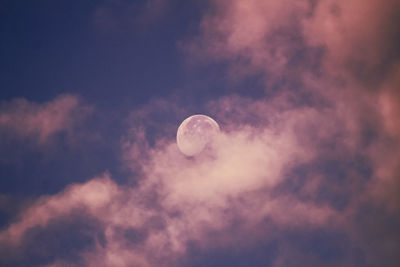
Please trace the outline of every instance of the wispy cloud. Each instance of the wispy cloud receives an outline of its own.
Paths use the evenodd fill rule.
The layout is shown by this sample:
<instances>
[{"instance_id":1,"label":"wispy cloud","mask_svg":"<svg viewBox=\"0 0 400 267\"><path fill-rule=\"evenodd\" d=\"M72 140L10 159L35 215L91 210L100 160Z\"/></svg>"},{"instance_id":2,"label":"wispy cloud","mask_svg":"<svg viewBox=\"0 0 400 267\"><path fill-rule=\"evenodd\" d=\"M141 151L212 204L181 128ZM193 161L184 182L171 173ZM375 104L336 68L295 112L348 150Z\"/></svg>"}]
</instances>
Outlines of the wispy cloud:
<instances>
[{"instance_id":1,"label":"wispy cloud","mask_svg":"<svg viewBox=\"0 0 400 267\"><path fill-rule=\"evenodd\" d=\"M59 133L72 131L74 127L79 123L91 112L91 108L80 103L79 99L75 96L71 95L62 95L52 101L42 104L31 102L25 99L16 99L9 102L3 102L0 111L0 131L22 138L30 138L41 144L45 143L53 136Z\"/></svg>"}]
</instances>

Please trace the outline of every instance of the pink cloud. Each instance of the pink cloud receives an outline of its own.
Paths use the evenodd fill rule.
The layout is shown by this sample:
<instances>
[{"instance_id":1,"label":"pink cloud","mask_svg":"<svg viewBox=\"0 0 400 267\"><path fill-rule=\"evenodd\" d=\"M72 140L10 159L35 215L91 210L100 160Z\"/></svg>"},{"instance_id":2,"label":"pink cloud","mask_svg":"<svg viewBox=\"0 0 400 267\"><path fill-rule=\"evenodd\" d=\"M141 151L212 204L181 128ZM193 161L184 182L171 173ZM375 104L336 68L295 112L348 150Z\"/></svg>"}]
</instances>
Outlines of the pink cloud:
<instances>
[{"instance_id":1,"label":"pink cloud","mask_svg":"<svg viewBox=\"0 0 400 267\"><path fill-rule=\"evenodd\" d=\"M372 1L366 2L357 0L347 1L328 1L319 1L312 12L312 15L302 21L303 32L308 45L315 46L323 46L326 50L325 65L333 72L344 74L355 64L360 64L359 68L364 68L372 70L381 65L390 50L394 48L386 41L396 35L396 28L393 24L393 20L400 8L398 1L387 0L385 1Z\"/></svg>"},{"instance_id":2,"label":"pink cloud","mask_svg":"<svg viewBox=\"0 0 400 267\"><path fill-rule=\"evenodd\" d=\"M295 4L284 1L255 1L211 1L211 12L204 16L200 27L201 35L185 46L190 57L198 57L209 62L222 61L226 63L233 79L259 74L266 80L266 91L273 89L275 93L272 101L228 98L211 106L222 121L229 122L227 127L246 128L246 122L259 130L264 128L283 129L273 122L289 122L291 118L299 123L293 128L301 146L309 148L314 158L350 160L361 156L365 161L365 165L371 167L371 177L366 173L359 175L353 168L348 168L348 179L352 181L345 196L349 198L349 203L343 214L347 219L347 227L360 234L353 223L361 205L377 205L394 217L399 206L399 128L398 57L396 36L399 28L395 26L400 8L398 1L318 1L314 2L300 1ZM299 191L297 196L305 195L315 201L323 186L328 184L326 173L304 181L305 186ZM294 82L293 89L282 84L282 77ZM328 189L344 193L347 189L330 185ZM276 263L281 266L290 263L282 259ZM312 259L310 265L320 265L317 259ZM283 115L287 111L288 119ZM298 108L304 104L304 109Z\"/></svg>"},{"instance_id":3,"label":"pink cloud","mask_svg":"<svg viewBox=\"0 0 400 267\"><path fill-rule=\"evenodd\" d=\"M272 1L250 0L245 2L239 1L211 1L211 11L204 16L200 27L201 35L184 45L185 50L189 52L189 56L208 61L222 60L229 62L228 67L233 77L268 73L268 82L270 83L287 75L292 79L308 73L320 72L324 75L339 75L349 79L358 72L369 78L368 74L378 71L396 48L393 42L389 41L397 36L397 27L393 24L400 9L398 1L394 0L364 2L359 0L343 1L334 1L326 0L313 2L307 1Z\"/></svg>"},{"instance_id":4,"label":"pink cloud","mask_svg":"<svg viewBox=\"0 0 400 267\"><path fill-rule=\"evenodd\" d=\"M393 185L399 155L392 141L387 143L383 140L393 135L392 124L385 122L395 117L395 108L382 109L380 105L387 105L385 98L374 103L372 95L367 95L356 101L351 94L338 94L334 99L342 101L324 106L302 106L293 101L293 95L286 92L273 98L254 100L237 96L218 99L208 103L208 108L220 124L222 132L213 145L213 149L194 158L187 158L179 152L175 142L175 132L178 125L160 123L150 119L170 111L170 117L180 116L182 109L177 107L170 101L154 101L134 112L127 121L131 126L122 142L123 158L126 165L139 176L137 186L118 186L107 173L84 184L74 184L57 194L40 198L22 212L18 220L11 224L0 233L0 244L14 247L22 244L27 233L37 227L45 230L49 223L74 214L77 209L99 222L105 241L95 240L95 245L79 253L80 260L88 266L96 265L113 266L120 265L171 266L187 254L187 243L194 242L203 248L233 245L244 239L247 243L256 242L261 236L265 239L276 237L276 229L287 231L313 229L339 229L351 233L358 226L352 222L360 206L369 198L381 201L386 209L396 191L388 195L388 184ZM350 187L330 185L326 173L316 171L301 177L299 191L280 190L295 180L293 173L298 167L317 164L318 160L324 159L347 160L358 154L367 156L372 161L373 179L363 181L349 170ZM364 113L366 108L384 118L378 139L366 146L363 142ZM328 201L321 201L320 197L326 184L333 190L350 199L341 211ZM133 242L124 233L130 231L138 231L144 233L142 238ZM320 258L305 258L300 253L298 257L306 262L319 262ZM381 94L392 93L394 83L390 82ZM68 261L56 260L54 266L68 266ZM232 221L241 221L235 228L235 237L231 233ZM276 266L284 265L286 261L281 257L277 257ZM161 133L155 137L149 136L149 131ZM391 183L377 183L387 178ZM261 226L268 219L268 226ZM211 231L219 234L211 237ZM354 103L350 107L344 103Z\"/></svg>"},{"instance_id":5,"label":"pink cloud","mask_svg":"<svg viewBox=\"0 0 400 267\"><path fill-rule=\"evenodd\" d=\"M277 238L276 229L287 231L313 229L337 229L353 232L353 218L359 207L371 193L368 188L355 184L349 188L338 187L334 189L351 197L349 204L340 211L329 202L319 200L324 185L328 183L326 174L317 172L304 176L298 192L280 191L294 180L293 172L297 167L312 164L322 157L342 158L351 157L361 148L360 133L362 122L356 108L343 111L341 105L326 107L298 106L282 95L268 100L254 100L238 97L226 97L209 103L209 107L213 112L223 131L215 142L212 150L190 159L181 154L176 145L174 136L167 133L177 130L167 127L163 135L159 136L154 144L149 144L148 128L159 127L164 124L154 124L149 118L166 109L178 115L182 110L167 102L151 102L149 106L135 112L131 118L132 128L122 142L125 163L140 176L137 186L119 186L106 174L83 184L71 185L61 192L52 196L42 197L21 213L20 218L0 233L0 243L16 246L20 245L29 230L38 227L45 229L49 222L73 215L76 210L81 210L99 222L105 241L95 240L94 246L80 252L79 256L84 265L123 266L135 265L152 266L172 266L187 253L187 243L194 242L204 248L233 245L242 240L250 244L260 238ZM130 231L139 231L144 235L134 242L125 234ZM335 148L330 154L323 148L334 139ZM54 262L54 266L64 266L70 263L61 259ZM235 236L231 234L232 221L240 221L239 225L235 226ZM277 257L276 266L284 264L284 259ZM246 110L252 111L252 120L248 120ZM356 175L349 175L348 179L357 182ZM341 140L335 140L337 136L346 136ZM379 143L373 143L372 147L379 147ZM312 258L303 261L320 261ZM210 232L219 234L210 237ZM351 196L356 191L358 196ZM305 255L299 254L300 260Z\"/></svg>"},{"instance_id":6,"label":"pink cloud","mask_svg":"<svg viewBox=\"0 0 400 267\"><path fill-rule=\"evenodd\" d=\"M16 136L33 138L42 144L46 142L53 136L58 133L65 132L70 132L74 126L87 116L91 110L89 106L82 105L77 97L70 95L62 95L52 101L42 104L31 102L24 99L18 99L14 100L9 103L4 103L0 111L0 129L11 133Z\"/></svg>"},{"instance_id":7,"label":"pink cloud","mask_svg":"<svg viewBox=\"0 0 400 267\"><path fill-rule=\"evenodd\" d=\"M369 147L367 152L374 166L373 171L375 180L371 183L370 188L373 197L377 197L394 212L397 212L399 200L398 193L400 182L398 178L400 173L399 165L400 167L400 108L399 110L400 96L398 90L400 83L399 79L400 75L398 67L396 67L382 86L375 96L375 104L380 121L380 133L379 140Z\"/></svg>"},{"instance_id":8,"label":"pink cloud","mask_svg":"<svg viewBox=\"0 0 400 267\"><path fill-rule=\"evenodd\" d=\"M292 67L291 59L302 48L297 36L292 36L298 27L298 21L307 16L311 7L309 1L275 1L249 0L251 1L212 1L213 12L204 16L201 25L202 35L186 46L191 56L200 54L200 58L207 54L212 59L219 59L231 61L230 67L234 77L239 74L241 76L256 73L263 73L268 72L276 76L281 76Z\"/></svg>"},{"instance_id":9,"label":"pink cloud","mask_svg":"<svg viewBox=\"0 0 400 267\"><path fill-rule=\"evenodd\" d=\"M70 185L62 192L53 196L44 196L39 199L22 213L17 223L11 225L7 230L0 233L0 243L6 242L12 245L18 245L26 231L33 227L38 226L45 228L49 221L70 214L73 210L81 207L85 208L85 212L90 214L99 215L101 209L110 202L113 196L115 196L117 188L107 175L100 178L95 178L85 184L79 185Z\"/></svg>"},{"instance_id":10,"label":"pink cloud","mask_svg":"<svg viewBox=\"0 0 400 267\"><path fill-rule=\"evenodd\" d=\"M330 155L363 151L372 155L371 159L376 165L376 179L384 179L395 180L399 158L397 153L399 125L398 94L394 92L398 86L398 63L392 64L387 60L397 61L393 39L398 32L398 28L393 24L400 9L398 1L372 1L368 2L355 0L349 1L318 1L314 3L307 1L299 1L294 4L287 1L263 1L253 0L245 2L235 1L211 1L211 11L204 16L200 28L202 34L186 45L189 56L205 58L210 61L219 60L228 62L228 68L233 77L260 74L264 77L267 84L266 91L272 86L281 86L281 78L303 81L294 88L281 87L277 94L283 95L285 99L299 99L302 94L308 94L312 106L319 107L314 112L322 117L309 120L316 123L305 124L300 127L313 127L311 134L302 138L312 146L312 140L320 142L325 134L324 142L336 138L341 138L343 145L336 143ZM238 111L232 105L246 105L245 101L233 104L229 102L219 104L218 113L230 110L232 121L246 117L251 121L262 111L256 104ZM369 145L363 144L365 138L365 132L368 127L373 127L379 138ZM255 123L264 124L271 123L271 119L265 115ZM295 59L299 54L304 54L299 64ZM345 131L338 130L338 125L344 126ZM388 75L380 74L384 69Z\"/></svg>"},{"instance_id":11,"label":"pink cloud","mask_svg":"<svg viewBox=\"0 0 400 267\"><path fill-rule=\"evenodd\" d=\"M22 213L18 222L12 224L0 234L0 240L18 245L27 231L37 226L45 228L49 221L71 214L75 209L80 208L100 222L106 240L105 244L97 243L91 250L82 252L80 256L89 266L101 263L106 266L141 264L145 266L170 266L176 260L185 255L188 242L193 241L205 247L236 242L227 231L233 219L239 219L243 223L236 230L239 236L248 233L256 239L257 233L266 230L254 228L266 219L281 229L324 228L335 222L341 224L341 215L333 208L328 205L299 199L296 195L273 194L273 190L289 178L288 171L295 166L312 162L318 154L318 148L302 140L309 134L309 130L300 130L300 126L323 121L316 111L308 108L279 109L277 103L271 102L254 102L255 107L251 107L252 103L248 102L247 108L257 108L261 117L266 113L270 123L253 126L239 119L237 128L227 113L220 113L221 127L229 130L222 133L215 142L213 150L194 159L188 159L179 152L175 142L175 138L160 140L154 146L144 143L140 155L129 147L136 146L136 141L146 142L145 131L131 131L133 142L124 141L127 164L135 161L133 166L140 169L141 178L137 187L119 187L106 175L101 178L96 178L84 184L78 184L70 186L60 193L53 196L43 197ZM132 245L121 232L136 229L146 232L146 238ZM210 230L221 233L218 240L209 237ZM327 133L318 134L316 138L325 139ZM147 129L145 119L143 126L138 128ZM165 104L153 106L163 109ZM234 100L223 99L224 104ZM219 107L219 103L213 103L214 107ZM137 129L138 125L133 124L133 129Z\"/></svg>"}]
</instances>

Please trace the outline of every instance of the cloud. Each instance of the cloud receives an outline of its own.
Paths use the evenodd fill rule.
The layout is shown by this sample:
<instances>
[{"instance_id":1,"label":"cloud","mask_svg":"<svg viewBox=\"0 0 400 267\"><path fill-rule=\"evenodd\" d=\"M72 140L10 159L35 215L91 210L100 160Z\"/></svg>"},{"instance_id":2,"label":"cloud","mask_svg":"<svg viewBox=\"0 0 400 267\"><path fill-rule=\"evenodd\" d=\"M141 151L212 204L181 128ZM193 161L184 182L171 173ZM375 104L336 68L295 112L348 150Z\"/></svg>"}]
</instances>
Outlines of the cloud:
<instances>
[{"instance_id":1,"label":"cloud","mask_svg":"<svg viewBox=\"0 0 400 267\"><path fill-rule=\"evenodd\" d=\"M296 67L299 63L295 58L305 56L308 52L303 45L304 41L299 33L299 21L306 17L310 9L310 1L298 1L294 3L290 1L269 1L251 0L246 2L238 1L212 1L213 12L205 15L201 24L201 36L186 46L190 54L208 55L212 58L227 60L234 75L247 75L257 73L269 73L279 78L287 71Z\"/></svg>"},{"instance_id":2,"label":"cloud","mask_svg":"<svg viewBox=\"0 0 400 267\"><path fill-rule=\"evenodd\" d=\"M173 138L159 139L153 146L148 143L146 128L153 127L150 118L155 112L138 112L150 117L138 127L136 119L130 132L133 142L124 141L125 153L132 154L127 156L128 162L134 160L141 176L137 186L118 186L106 175L83 184L72 185L56 195L42 198L21 214L21 218L2 232L0 236L3 244L18 246L30 230L39 227L44 230L50 222L68 216L78 209L97 221L104 234L104 241L99 241L79 254L79 259L89 266L101 263L106 266L141 265L145 266L164 265L168 266L176 264L186 254L190 241L205 248L238 242L241 236L254 239L272 226L282 229L323 229L333 224L343 225L343 217L330 203L316 203L314 193L310 191L311 198L302 200L297 195L279 192L278 187L291 179L290 172L299 166L312 163L319 154L319 145L314 145L306 139L314 128L306 126L316 124L325 128L326 116L320 115L315 109L293 107L279 110L280 104L274 100L252 103L247 100L247 108L257 108L261 119L267 119L268 123L249 124L244 120L231 121L230 111L218 113L216 119L221 122L222 129L227 128L215 142L213 150L205 153L194 159L188 159L180 153ZM323 142L335 133L316 132L314 139ZM146 110L165 110L166 103L154 102ZM139 139L145 149L139 154L129 147L134 146ZM220 103L237 102L246 100L225 98ZM230 236L234 221L237 236ZM218 238L210 236L211 231L217 233ZM216 109L224 105L211 103ZM241 110L241 104L234 109ZM265 227L258 227L268 221Z\"/></svg>"},{"instance_id":3,"label":"cloud","mask_svg":"<svg viewBox=\"0 0 400 267\"><path fill-rule=\"evenodd\" d=\"M115 195L115 186L106 175L102 178L94 179L83 185L71 185L60 194L52 197L43 197L35 202L20 219L20 222L11 226L6 233L2 233L0 236L1 242L9 242L9 244L19 244L23 235L27 230L35 226L46 227L49 221L55 218L67 215L74 209L81 207L87 208L86 212L96 214L98 210L110 202L113 195Z\"/></svg>"},{"instance_id":4,"label":"cloud","mask_svg":"<svg viewBox=\"0 0 400 267\"><path fill-rule=\"evenodd\" d=\"M325 122L324 127L314 127L315 131L326 131L327 135L325 141L331 140L330 148L339 153L361 151L375 164L374 173L377 181L385 177L393 182L398 176L396 166L400 160L397 153L398 139L398 108L397 110L398 94L394 92L398 86L398 69L399 55L396 48L398 41L398 29L393 22L398 20L399 5L397 1L371 1L367 3L363 1L298 1L294 4L288 1L266 1L253 0L245 2L235 1L211 1L211 11L204 16L200 28L201 34L185 45L189 56L202 58L213 62L217 59L226 62L229 70L235 76L247 77L256 74L261 75L266 83L265 90L271 95L286 95L289 104L308 105L315 108L325 116L333 119L331 125ZM254 122L254 113L260 113L256 105L254 109L243 109L239 112L250 121ZM336 138L352 142L351 146L347 147L337 145ZM347 132L339 131L334 135L329 131L337 131L338 123L342 123ZM222 107L228 109L232 107L222 103ZM318 141L311 133L310 139ZM318 143L320 149L324 143ZM329 114L330 109L335 115Z\"/></svg>"},{"instance_id":5,"label":"cloud","mask_svg":"<svg viewBox=\"0 0 400 267\"><path fill-rule=\"evenodd\" d=\"M363 1L354 0L352 1L319 1L312 10L312 15L302 21L303 32L308 45L324 47L326 53L325 57L324 64L330 71L337 73L345 74L350 71L352 75L364 72L361 78L368 79L367 75L378 72L379 75L379 68L384 68L387 63L388 57L393 57L392 52L396 49L389 40L393 40L398 33L398 29L393 24L398 19L397 14L400 8L398 1L386 0L388 1L370 1L366 3Z\"/></svg>"},{"instance_id":6,"label":"cloud","mask_svg":"<svg viewBox=\"0 0 400 267\"><path fill-rule=\"evenodd\" d=\"M30 102L24 99L16 99L9 102L2 103L0 110L0 131L15 137L24 138L30 138L36 141L40 144L44 144L50 140L54 135L65 132L71 132L74 127L90 113L91 108L80 103L79 99L75 96L71 95L62 95L51 101L46 103L40 104L34 102Z\"/></svg>"},{"instance_id":7,"label":"cloud","mask_svg":"<svg viewBox=\"0 0 400 267\"><path fill-rule=\"evenodd\" d=\"M207 103L212 115L220 124L223 131L214 144L213 148L194 158L187 158L179 152L175 142L175 127L164 127L166 122L156 123L150 119L169 111L168 118L178 118L183 110L170 101L155 101L132 113L127 122L131 126L122 142L124 161L138 178L134 185L117 185L108 173L82 184L71 185L58 194L42 197L22 212L19 218L0 233L0 246L11 251L28 243L29 236L52 230L56 236L68 225L80 225L77 229L86 229L78 221L94 222L94 230L89 233L90 243L68 257L49 258L41 263L56 266L65 266L69 264L115 266L176 266L189 255L191 243L201 250L217 250L223 247L235 246L239 243L254 246L261 238L265 242L279 242L279 253L272 261L277 267L298 262L351 266L367 258L363 253L371 253L371 248L365 247L364 228L358 227L358 220L367 214L361 208L366 205L372 209L379 198L381 202L388 198L371 197L370 184L381 179L373 173L380 169L371 164L372 174L357 165L360 159L375 162L368 149L363 149L363 122L359 113L344 111L335 105L324 107L301 106L291 101L291 95L285 95L275 98L254 100L237 96L230 96ZM339 234L353 246L359 246L362 252L353 251L338 255L331 263L317 250L307 256L300 250L301 244L288 243L293 233L306 233L317 240L320 232L333 242L331 237ZM367 147L372 149L381 145L380 139L386 134L385 130ZM382 218L389 218L393 213L383 204ZM333 249L342 244L343 240L338 240L332 243ZM290 261L285 255L295 255L296 261ZM395 259L394 255L388 254L389 261ZM386 242L392 242L393 238L385 237ZM9 256L8 263L16 259ZM148 134L160 131L160 135ZM378 255L387 255L384 250ZM368 262L378 262L372 258ZM380 227L377 221L375 227Z\"/></svg>"},{"instance_id":8,"label":"cloud","mask_svg":"<svg viewBox=\"0 0 400 267\"><path fill-rule=\"evenodd\" d=\"M204 60L204 56L211 61L220 60L227 61L233 77L238 75L245 76L257 73L267 77L268 82L286 77L292 81L307 72L319 75L330 75L343 76L347 79L359 78L369 82L379 80L392 62L399 59L399 54L395 52L397 44L398 28L394 22L398 20L397 15L400 8L398 1L371 1L367 3L358 0L346 1L331 1L327 0L319 1L272 1L250 0L245 2L239 1L211 1L211 7L212 11L204 16L200 27L201 35L184 46L191 57L198 57Z\"/></svg>"}]
</instances>

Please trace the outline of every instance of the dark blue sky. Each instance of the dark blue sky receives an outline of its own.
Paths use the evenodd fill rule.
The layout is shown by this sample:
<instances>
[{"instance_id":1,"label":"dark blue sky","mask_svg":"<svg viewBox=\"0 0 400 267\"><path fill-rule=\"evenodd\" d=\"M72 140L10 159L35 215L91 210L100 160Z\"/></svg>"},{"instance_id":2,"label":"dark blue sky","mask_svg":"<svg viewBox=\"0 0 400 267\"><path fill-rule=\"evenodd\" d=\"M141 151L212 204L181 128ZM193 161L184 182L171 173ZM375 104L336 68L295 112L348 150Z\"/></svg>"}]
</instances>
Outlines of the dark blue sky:
<instances>
[{"instance_id":1,"label":"dark blue sky","mask_svg":"<svg viewBox=\"0 0 400 267\"><path fill-rule=\"evenodd\" d=\"M2 33L1 48L2 63L1 68L2 83L6 90L2 90L2 98L25 97L39 101L47 100L66 92L77 93L96 100L107 106L119 105L122 99L130 99L132 105L142 103L152 97L169 93L183 81L185 76L184 69L176 47L177 36L188 30L188 24L182 21L186 18L174 17L168 19L167 26L162 28L157 25L149 25L149 30L135 31L133 21L123 13L123 8L115 8L115 20L116 28L105 29L101 22L96 22L95 13L99 5L99 1L82 1L78 3L46 1L35 3L28 1L7 1L2 7L1 28ZM133 11L139 13L143 3L137 1L128 4L134 6ZM194 15L196 10L190 7L185 9ZM132 28L126 25L126 21L132 24Z\"/></svg>"},{"instance_id":2,"label":"dark blue sky","mask_svg":"<svg viewBox=\"0 0 400 267\"><path fill-rule=\"evenodd\" d=\"M81 1L77 4L66 1L40 1L36 3L29 1L6 1L2 4L1 29L1 81L2 85L1 98L7 100L17 97L25 97L33 101L45 101L63 93L78 94L105 108L111 109L115 106L130 108L144 103L155 97L164 97L177 92L186 96L189 101L197 102L199 97L204 101L227 93L223 80L225 75L220 66L208 67L190 64L179 47L179 43L189 36L194 35L199 31L198 27L205 4L187 1L175 1L160 17L141 21L138 17L145 9L145 1L124 1L120 4L112 1ZM97 14L99 7L109 8L109 14ZM257 87L256 83L249 87Z\"/></svg>"}]
</instances>

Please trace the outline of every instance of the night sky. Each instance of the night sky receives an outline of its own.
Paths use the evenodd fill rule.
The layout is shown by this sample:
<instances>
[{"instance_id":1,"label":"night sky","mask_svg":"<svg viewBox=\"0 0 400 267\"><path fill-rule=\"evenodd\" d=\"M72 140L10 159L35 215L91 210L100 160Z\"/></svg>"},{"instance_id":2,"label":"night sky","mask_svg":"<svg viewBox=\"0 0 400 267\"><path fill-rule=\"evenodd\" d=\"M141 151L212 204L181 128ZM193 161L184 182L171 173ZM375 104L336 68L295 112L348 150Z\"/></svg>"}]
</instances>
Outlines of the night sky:
<instances>
[{"instance_id":1,"label":"night sky","mask_svg":"<svg viewBox=\"0 0 400 267\"><path fill-rule=\"evenodd\" d=\"M0 0L0 266L209 267L400 266L400 2L395 0L109 0L55 1ZM208 149L190 158L181 153L176 142L177 129L182 121L193 114L206 114L219 123L220 132Z\"/></svg>"}]
</instances>

